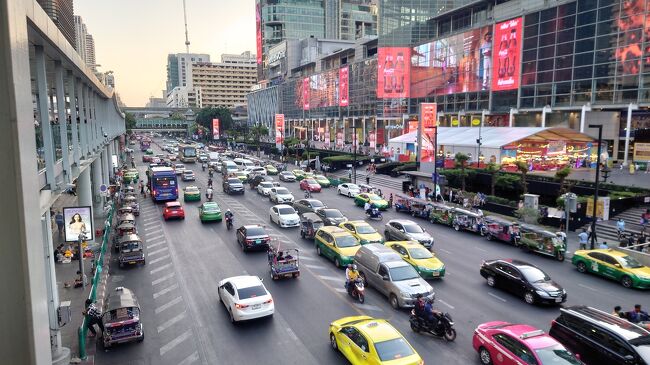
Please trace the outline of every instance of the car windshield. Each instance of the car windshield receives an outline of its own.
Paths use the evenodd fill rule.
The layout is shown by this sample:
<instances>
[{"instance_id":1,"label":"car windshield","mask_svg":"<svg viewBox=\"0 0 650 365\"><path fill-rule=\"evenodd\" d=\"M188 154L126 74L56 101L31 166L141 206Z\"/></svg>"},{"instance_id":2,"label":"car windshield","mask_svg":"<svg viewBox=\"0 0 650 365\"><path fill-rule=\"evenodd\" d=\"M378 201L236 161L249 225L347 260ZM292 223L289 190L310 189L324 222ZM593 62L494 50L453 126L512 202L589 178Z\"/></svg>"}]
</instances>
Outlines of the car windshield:
<instances>
[{"instance_id":1,"label":"car windshield","mask_svg":"<svg viewBox=\"0 0 650 365\"><path fill-rule=\"evenodd\" d=\"M376 233L376 231L372 226L363 224L365 225L360 225L356 226L356 229L357 233L362 234L369 234Z\"/></svg>"},{"instance_id":2,"label":"car windshield","mask_svg":"<svg viewBox=\"0 0 650 365\"><path fill-rule=\"evenodd\" d=\"M272 188L273 186L273 184L269 182L264 182L259 185L263 188Z\"/></svg>"},{"instance_id":3,"label":"car windshield","mask_svg":"<svg viewBox=\"0 0 650 365\"><path fill-rule=\"evenodd\" d=\"M289 189L283 188L279 188L277 189L276 190L276 194L281 195L289 194L291 193L287 190Z\"/></svg>"},{"instance_id":4,"label":"car windshield","mask_svg":"<svg viewBox=\"0 0 650 365\"><path fill-rule=\"evenodd\" d=\"M343 217L342 213L339 210L335 209L328 209L323 211L326 217L331 218L338 218Z\"/></svg>"},{"instance_id":5,"label":"car windshield","mask_svg":"<svg viewBox=\"0 0 650 365\"><path fill-rule=\"evenodd\" d=\"M199 189L198 188L194 188L188 187L187 189L186 187L186 192L191 193L195 193L199 192Z\"/></svg>"},{"instance_id":6,"label":"car windshield","mask_svg":"<svg viewBox=\"0 0 650 365\"><path fill-rule=\"evenodd\" d=\"M204 207L204 211L207 212L214 212L219 211L219 207L216 205L212 205L213 204L209 205L205 205Z\"/></svg>"},{"instance_id":7,"label":"car windshield","mask_svg":"<svg viewBox=\"0 0 650 365\"><path fill-rule=\"evenodd\" d=\"M375 201L382 200L382 198L377 195L369 195L369 199Z\"/></svg>"},{"instance_id":8,"label":"car windshield","mask_svg":"<svg viewBox=\"0 0 650 365\"><path fill-rule=\"evenodd\" d=\"M185 170L184 173L186 175L191 175L194 173L190 170Z\"/></svg>"},{"instance_id":9,"label":"car windshield","mask_svg":"<svg viewBox=\"0 0 650 365\"><path fill-rule=\"evenodd\" d=\"M319 180L328 180L325 176L321 175L316 175L315 178Z\"/></svg>"},{"instance_id":10,"label":"car windshield","mask_svg":"<svg viewBox=\"0 0 650 365\"><path fill-rule=\"evenodd\" d=\"M267 292L264 287L260 285L261 286L258 286L243 288L238 289L238 293L239 299L247 299L267 295Z\"/></svg>"},{"instance_id":11,"label":"car windshield","mask_svg":"<svg viewBox=\"0 0 650 365\"><path fill-rule=\"evenodd\" d=\"M523 266L519 268L523 275L528 281L532 283L538 282L551 281L550 277L541 270L535 267L529 266Z\"/></svg>"},{"instance_id":12,"label":"car windshield","mask_svg":"<svg viewBox=\"0 0 650 365\"><path fill-rule=\"evenodd\" d=\"M358 186L354 184L348 184L347 187L349 190L360 190L359 186Z\"/></svg>"},{"instance_id":13,"label":"car windshield","mask_svg":"<svg viewBox=\"0 0 650 365\"><path fill-rule=\"evenodd\" d=\"M430 251L424 248L418 247L420 248L414 248L409 250L409 252L410 256L414 259L425 259L432 258L433 256Z\"/></svg>"},{"instance_id":14,"label":"car windshield","mask_svg":"<svg viewBox=\"0 0 650 365\"><path fill-rule=\"evenodd\" d=\"M312 200L311 202L310 200L310 204L312 208L318 208L326 206L320 201L316 200Z\"/></svg>"},{"instance_id":15,"label":"car windshield","mask_svg":"<svg viewBox=\"0 0 650 365\"><path fill-rule=\"evenodd\" d=\"M312 179L306 179L306 183L312 185L317 184L316 180Z\"/></svg>"},{"instance_id":16,"label":"car windshield","mask_svg":"<svg viewBox=\"0 0 650 365\"><path fill-rule=\"evenodd\" d=\"M582 363L570 352L565 349L560 345L555 345L553 346L537 349L535 351L541 361L540 362L541 364L574 365L581 365Z\"/></svg>"},{"instance_id":17,"label":"car windshield","mask_svg":"<svg viewBox=\"0 0 650 365\"><path fill-rule=\"evenodd\" d=\"M177 169L184 169L184 165L182 164L176 164L175 167Z\"/></svg>"},{"instance_id":18,"label":"car windshield","mask_svg":"<svg viewBox=\"0 0 650 365\"><path fill-rule=\"evenodd\" d=\"M358 246L359 242L352 236L346 236L348 235L344 236L336 237L336 245L341 248L351 247Z\"/></svg>"},{"instance_id":19,"label":"car windshield","mask_svg":"<svg viewBox=\"0 0 650 365\"><path fill-rule=\"evenodd\" d=\"M389 269L392 281L398 281L414 279L419 277L419 275L412 266L408 265L409 266L401 266Z\"/></svg>"},{"instance_id":20,"label":"car windshield","mask_svg":"<svg viewBox=\"0 0 650 365\"><path fill-rule=\"evenodd\" d=\"M643 266L642 264L637 261L637 260L630 256L625 256L621 257L618 257L618 261L620 262L623 267L630 268L642 268Z\"/></svg>"},{"instance_id":21,"label":"car windshield","mask_svg":"<svg viewBox=\"0 0 650 365\"><path fill-rule=\"evenodd\" d=\"M228 181L229 184L239 184L242 182L239 179L235 178L229 178Z\"/></svg>"},{"instance_id":22,"label":"car windshield","mask_svg":"<svg viewBox=\"0 0 650 365\"><path fill-rule=\"evenodd\" d=\"M403 226L405 230L405 232L410 233L422 233L424 232L422 228L419 225L415 224L404 224Z\"/></svg>"},{"instance_id":23,"label":"car windshield","mask_svg":"<svg viewBox=\"0 0 650 365\"><path fill-rule=\"evenodd\" d=\"M382 361L389 361L399 359L413 355L414 352L405 339L401 338L397 338L389 340L375 343L375 348L378 355Z\"/></svg>"},{"instance_id":24,"label":"car windshield","mask_svg":"<svg viewBox=\"0 0 650 365\"><path fill-rule=\"evenodd\" d=\"M139 248L139 242L135 241L129 241L131 242L122 243L121 248L122 251L131 251Z\"/></svg>"},{"instance_id":25,"label":"car windshield","mask_svg":"<svg viewBox=\"0 0 650 365\"><path fill-rule=\"evenodd\" d=\"M247 236L255 236L266 235L266 233L262 227L252 227L247 229Z\"/></svg>"},{"instance_id":26,"label":"car windshield","mask_svg":"<svg viewBox=\"0 0 650 365\"><path fill-rule=\"evenodd\" d=\"M295 214L295 210L293 208L287 207L285 208L279 208L278 210L280 215L284 215Z\"/></svg>"}]
</instances>

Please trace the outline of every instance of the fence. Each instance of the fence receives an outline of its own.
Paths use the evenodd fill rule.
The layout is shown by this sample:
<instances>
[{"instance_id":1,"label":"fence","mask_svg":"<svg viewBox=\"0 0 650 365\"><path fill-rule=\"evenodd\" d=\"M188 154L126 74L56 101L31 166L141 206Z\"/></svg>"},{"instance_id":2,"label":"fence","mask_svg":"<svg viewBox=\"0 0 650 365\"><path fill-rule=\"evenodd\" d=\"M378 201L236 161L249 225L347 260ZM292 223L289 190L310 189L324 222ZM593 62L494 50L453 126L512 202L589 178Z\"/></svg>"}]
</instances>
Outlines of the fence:
<instances>
[{"instance_id":1,"label":"fence","mask_svg":"<svg viewBox=\"0 0 650 365\"><path fill-rule=\"evenodd\" d=\"M96 262L96 268L93 276L91 289L88 298L95 302L97 296L97 288L98 288L102 272L104 268L104 258L109 242L109 238L111 230L111 224L115 208L114 203L113 202L104 226L104 231L102 239L102 243L99 252L99 256ZM79 356L83 361L87 358L86 347L86 339L88 328L88 316L85 316L83 321L78 330Z\"/></svg>"}]
</instances>

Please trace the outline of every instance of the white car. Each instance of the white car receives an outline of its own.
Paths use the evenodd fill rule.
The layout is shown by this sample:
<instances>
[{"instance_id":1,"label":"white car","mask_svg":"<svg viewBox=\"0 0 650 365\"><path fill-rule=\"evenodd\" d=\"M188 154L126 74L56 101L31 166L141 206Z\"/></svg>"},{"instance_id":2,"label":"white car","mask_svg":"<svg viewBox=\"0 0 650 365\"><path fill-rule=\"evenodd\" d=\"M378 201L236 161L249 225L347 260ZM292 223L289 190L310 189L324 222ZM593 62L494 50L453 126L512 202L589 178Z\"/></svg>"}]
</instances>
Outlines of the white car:
<instances>
[{"instance_id":1,"label":"white car","mask_svg":"<svg viewBox=\"0 0 650 365\"><path fill-rule=\"evenodd\" d=\"M343 195L350 197L356 197L361 191L359 186L355 184L349 183L338 184L337 192L338 194Z\"/></svg>"},{"instance_id":2,"label":"white car","mask_svg":"<svg viewBox=\"0 0 650 365\"><path fill-rule=\"evenodd\" d=\"M182 175L185 170L185 168L184 164L176 164L175 163L174 168L176 175Z\"/></svg>"},{"instance_id":3,"label":"white car","mask_svg":"<svg viewBox=\"0 0 650 365\"><path fill-rule=\"evenodd\" d=\"M220 300L224 305L229 314L232 323L274 315L274 303L271 295L265 287L259 277L255 276L235 276L219 281L218 294Z\"/></svg>"},{"instance_id":4,"label":"white car","mask_svg":"<svg viewBox=\"0 0 650 365\"><path fill-rule=\"evenodd\" d=\"M263 181L258 184L257 188L257 192L265 196L269 196L271 192L271 190L274 186L272 182Z\"/></svg>"},{"instance_id":5,"label":"white car","mask_svg":"<svg viewBox=\"0 0 650 365\"><path fill-rule=\"evenodd\" d=\"M290 182L294 182L296 181L296 177L292 172L288 171L283 171L279 173L279 178L281 181Z\"/></svg>"},{"instance_id":6,"label":"white car","mask_svg":"<svg viewBox=\"0 0 650 365\"><path fill-rule=\"evenodd\" d=\"M287 188L283 187L274 187L270 189L269 199L276 204L285 203L289 203L293 202L295 198L291 192Z\"/></svg>"},{"instance_id":7,"label":"white car","mask_svg":"<svg viewBox=\"0 0 650 365\"><path fill-rule=\"evenodd\" d=\"M254 167L251 169L251 173L254 173L259 175L266 176L267 174L266 168L257 166L258 167Z\"/></svg>"},{"instance_id":8,"label":"white car","mask_svg":"<svg viewBox=\"0 0 650 365\"><path fill-rule=\"evenodd\" d=\"M295 227L300 225L300 218L297 212L292 206L284 204L279 204L281 205L276 205L270 208L269 212L270 216L270 221L275 223L282 227Z\"/></svg>"}]
</instances>

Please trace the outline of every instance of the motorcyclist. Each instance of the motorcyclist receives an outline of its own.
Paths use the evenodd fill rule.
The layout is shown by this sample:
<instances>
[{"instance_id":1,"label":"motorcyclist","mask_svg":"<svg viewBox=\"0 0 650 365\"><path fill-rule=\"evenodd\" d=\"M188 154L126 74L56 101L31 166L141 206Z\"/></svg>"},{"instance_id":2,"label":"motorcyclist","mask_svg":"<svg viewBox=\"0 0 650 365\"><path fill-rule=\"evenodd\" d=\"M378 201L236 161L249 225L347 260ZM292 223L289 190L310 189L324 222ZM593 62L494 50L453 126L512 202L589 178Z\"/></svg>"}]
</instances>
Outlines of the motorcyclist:
<instances>
[{"instance_id":1,"label":"motorcyclist","mask_svg":"<svg viewBox=\"0 0 650 365\"><path fill-rule=\"evenodd\" d=\"M206 198L211 201L212 199L213 194L213 190L210 184L206 190Z\"/></svg>"},{"instance_id":2,"label":"motorcyclist","mask_svg":"<svg viewBox=\"0 0 650 365\"><path fill-rule=\"evenodd\" d=\"M225 216L226 220L232 220L232 219L234 215L231 211L230 209L227 209L226 213L225 211Z\"/></svg>"},{"instance_id":3,"label":"motorcyclist","mask_svg":"<svg viewBox=\"0 0 650 365\"><path fill-rule=\"evenodd\" d=\"M422 295L423 294L417 294L416 301L414 304L414 310L416 317L420 318L424 318L425 314L425 301Z\"/></svg>"},{"instance_id":4,"label":"motorcyclist","mask_svg":"<svg viewBox=\"0 0 650 365\"><path fill-rule=\"evenodd\" d=\"M364 203L364 209L366 213L366 214L371 215L372 211L372 206L370 202L369 201L366 201L365 205Z\"/></svg>"},{"instance_id":5,"label":"motorcyclist","mask_svg":"<svg viewBox=\"0 0 650 365\"><path fill-rule=\"evenodd\" d=\"M204 161L202 164L202 170L205 171L207 166L207 165Z\"/></svg>"},{"instance_id":6,"label":"motorcyclist","mask_svg":"<svg viewBox=\"0 0 650 365\"><path fill-rule=\"evenodd\" d=\"M213 181L211 177L210 179L209 177L208 182L207 184L209 188L212 188L213 184Z\"/></svg>"},{"instance_id":7,"label":"motorcyclist","mask_svg":"<svg viewBox=\"0 0 650 365\"><path fill-rule=\"evenodd\" d=\"M209 178L212 178L213 176L213 169L211 168L209 168Z\"/></svg>"},{"instance_id":8,"label":"motorcyclist","mask_svg":"<svg viewBox=\"0 0 650 365\"><path fill-rule=\"evenodd\" d=\"M359 276L356 265L354 264L349 264L347 268L346 269L346 288L348 289L348 293L352 293L353 284L355 281Z\"/></svg>"},{"instance_id":9,"label":"motorcyclist","mask_svg":"<svg viewBox=\"0 0 650 365\"><path fill-rule=\"evenodd\" d=\"M428 300L427 298L424 308L424 317L428 322L431 327L432 328L436 328L437 324L438 324L437 317L439 313L439 312L435 310L433 306L434 302L433 298L429 298Z\"/></svg>"},{"instance_id":10,"label":"motorcyclist","mask_svg":"<svg viewBox=\"0 0 650 365\"><path fill-rule=\"evenodd\" d=\"M305 190L304 196L306 199L311 198L311 191L309 190Z\"/></svg>"}]
</instances>

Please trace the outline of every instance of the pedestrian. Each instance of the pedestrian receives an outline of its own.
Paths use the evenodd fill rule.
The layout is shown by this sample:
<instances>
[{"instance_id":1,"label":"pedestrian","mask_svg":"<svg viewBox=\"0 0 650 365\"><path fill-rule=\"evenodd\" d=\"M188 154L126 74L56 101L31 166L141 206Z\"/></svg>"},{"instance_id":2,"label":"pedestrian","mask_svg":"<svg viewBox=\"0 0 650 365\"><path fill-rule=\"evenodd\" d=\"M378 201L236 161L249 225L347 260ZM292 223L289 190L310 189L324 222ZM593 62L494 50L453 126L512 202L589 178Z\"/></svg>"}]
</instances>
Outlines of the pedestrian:
<instances>
[{"instance_id":1,"label":"pedestrian","mask_svg":"<svg viewBox=\"0 0 650 365\"><path fill-rule=\"evenodd\" d=\"M599 245L599 249L607 249L609 248L607 243L608 242L604 241Z\"/></svg>"},{"instance_id":2,"label":"pedestrian","mask_svg":"<svg viewBox=\"0 0 650 365\"><path fill-rule=\"evenodd\" d=\"M643 311L640 304L636 304L633 310L631 311L626 313L626 316L629 321L633 323L638 323L644 321L649 321L650 317L647 312Z\"/></svg>"},{"instance_id":3,"label":"pedestrian","mask_svg":"<svg viewBox=\"0 0 650 365\"><path fill-rule=\"evenodd\" d=\"M393 205L393 195L391 192L389 198L388 202L388 206L390 209Z\"/></svg>"},{"instance_id":4,"label":"pedestrian","mask_svg":"<svg viewBox=\"0 0 650 365\"><path fill-rule=\"evenodd\" d=\"M64 223L64 218L60 211L57 211L56 215L55 216L55 221L58 229L58 233L60 236L63 235Z\"/></svg>"},{"instance_id":5,"label":"pedestrian","mask_svg":"<svg viewBox=\"0 0 650 365\"><path fill-rule=\"evenodd\" d=\"M144 185L142 180L140 180L139 184L141 195L144 197L146 197L146 193L144 189Z\"/></svg>"},{"instance_id":6,"label":"pedestrian","mask_svg":"<svg viewBox=\"0 0 650 365\"><path fill-rule=\"evenodd\" d=\"M96 331L93 325L97 324L102 333L104 332L104 327L101 318L101 313L94 302L90 299L86 299L85 303L86 307L85 311L83 313L87 318L87 328L91 333L90 337L96 337Z\"/></svg>"},{"instance_id":7,"label":"pedestrian","mask_svg":"<svg viewBox=\"0 0 650 365\"><path fill-rule=\"evenodd\" d=\"M369 185L370 185L370 177L368 174L366 177L366 184Z\"/></svg>"},{"instance_id":8,"label":"pedestrian","mask_svg":"<svg viewBox=\"0 0 650 365\"><path fill-rule=\"evenodd\" d=\"M621 318L626 318L626 316L624 312L622 312L622 310L621 306L617 305L618 306L615 306L613 311L611 314L614 316Z\"/></svg>"},{"instance_id":9,"label":"pedestrian","mask_svg":"<svg viewBox=\"0 0 650 365\"><path fill-rule=\"evenodd\" d=\"M625 221L622 219L624 218L619 218L617 222L617 227L619 238L621 237L625 230Z\"/></svg>"},{"instance_id":10,"label":"pedestrian","mask_svg":"<svg viewBox=\"0 0 650 365\"><path fill-rule=\"evenodd\" d=\"M582 250L586 250L586 248L589 236L587 232L587 229L583 228L582 232L579 235L578 233L579 243L579 249Z\"/></svg>"},{"instance_id":11,"label":"pedestrian","mask_svg":"<svg viewBox=\"0 0 650 365\"><path fill-rule=\"evenodd\" d=\"M351 167L348 171L348 177L351 182L352 179L352 169Z\"/></svg>"}]
</instances>

